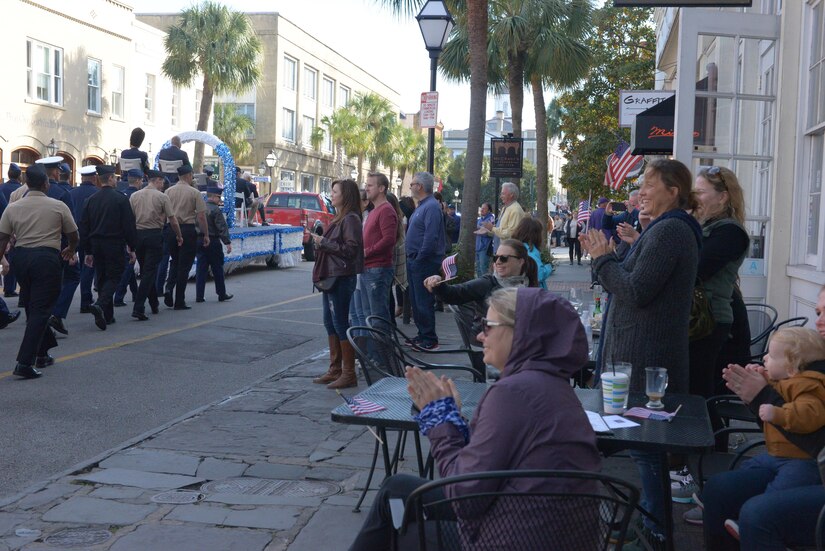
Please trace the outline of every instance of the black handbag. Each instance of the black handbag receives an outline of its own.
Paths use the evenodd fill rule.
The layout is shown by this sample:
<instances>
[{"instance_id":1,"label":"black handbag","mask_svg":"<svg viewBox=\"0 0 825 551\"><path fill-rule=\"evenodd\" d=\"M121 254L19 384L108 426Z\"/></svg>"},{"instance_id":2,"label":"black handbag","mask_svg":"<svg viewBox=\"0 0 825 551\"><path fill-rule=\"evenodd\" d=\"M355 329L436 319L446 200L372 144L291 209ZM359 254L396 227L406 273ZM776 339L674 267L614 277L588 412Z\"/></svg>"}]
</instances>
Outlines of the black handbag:
<instances>
[{"instance_id":1,"label":"black handbag","mask_svg":"<svg viewBox=\"0 0 825 551\"><path fill-rule=\"evenodd\" d=\"M322 292L329 292L334 286L337 281L337 276L330 276L313 283L315 288Z\"/></svg>"},{"instance_id":2,"label":"black handbag","mask_svg":"<svg viewBox=\"0 0 825 551\"><path fill-rule=\"evenodd\" d=\"M693 341L705 338L713 332L715 324L711 308L710 301L701 280L697 278L693 291L693 297L691 307L688 336L689 334L689 340Z\"/></svg>"}]
</instances>

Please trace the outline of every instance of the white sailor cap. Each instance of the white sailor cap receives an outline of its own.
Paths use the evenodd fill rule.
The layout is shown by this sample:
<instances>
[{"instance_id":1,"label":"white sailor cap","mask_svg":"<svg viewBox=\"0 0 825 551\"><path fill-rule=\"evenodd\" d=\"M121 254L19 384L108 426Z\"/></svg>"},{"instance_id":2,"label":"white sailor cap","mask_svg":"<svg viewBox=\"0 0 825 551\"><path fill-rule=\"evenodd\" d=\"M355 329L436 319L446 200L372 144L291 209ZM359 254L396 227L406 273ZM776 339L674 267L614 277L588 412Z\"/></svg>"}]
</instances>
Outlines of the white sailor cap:
<instances>
[{"instance_id":1,"label":"white sailor cap","mask_svg":"<svg viewBox=\"0 0 825 551\"><path fill-rule=\"evenodd\" d=\"M35 163L48 166L53 165L52 167L56 167L60 163L64 162L64 158L60 156L53 156L49 157L41 158L36 160Z\"/></svg>"},{"instance_id":2,"label":"white sailor cap","mask_svg":"<svg viewBox=\"0 0 825 551\"><path fill-rule=\"evenodd\" d=\"M96 174L96 169L95 165L86 165L88 166L84 166L79 169L79 173L86 176L88 175L92 175Z\"/></svg>"}]
</instances>

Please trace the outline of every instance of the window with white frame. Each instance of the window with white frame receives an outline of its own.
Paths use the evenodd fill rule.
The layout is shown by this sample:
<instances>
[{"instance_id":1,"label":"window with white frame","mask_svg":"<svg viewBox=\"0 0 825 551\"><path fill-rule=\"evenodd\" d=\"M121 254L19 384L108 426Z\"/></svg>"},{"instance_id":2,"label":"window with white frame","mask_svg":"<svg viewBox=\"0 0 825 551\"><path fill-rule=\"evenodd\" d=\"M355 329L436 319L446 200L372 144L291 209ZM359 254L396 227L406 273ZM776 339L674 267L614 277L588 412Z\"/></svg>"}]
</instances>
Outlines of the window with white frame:
<instances>
[{"instance_id":1,"label":"window with white frame","mask_svg":"<svg viewBox=\"0 0 825 551\"><path fill-rule=\"evenodd\" d=\"M324 139L322 143L322 150L326 152L332 152L333 146L333 142L331 134L327 126L324 130Z\"/></svg>"},{"instance_id":2,"label":"window with white frame","mask_svg":"<svg viewBox=\"0 0 825 551\"><path fill-rule=\"evenodd\" d=\"M322 81L322 99L324 106L332 108L334 105L334 89L335 85L333 80L325 76Z\"/></svg>"},{"instance_id":3,"label":"window with white frame","mask_svg":"<svg viewBox=\"0 0 825 551\"><path fill-rule=\"evenodd\" d=\"M318 73L315 69L308 67L304 67L304 96L314 101L317 97L317 79Z\"/></svg>"},{"instance_id":4,"label":"window with white frame","mask_svg":"<svg viewBox=\"0 0 825 551\"><path fill-rule=\"evenodd\" d=\"M302 144L308 147L311 147L311 140L312 132L315 126L315 120L313 117L303 116L302 139Z\"/></svg>"},{"instance_id":5,"label":"window with white frame","mask_svg":"<svg viewBox=\"0 0 825 551\"><path fill-rule=\"evenodd\" d=\"M314 192L315 190L314 185L315 179L314 175L308 174L302 174L301 179L302 191L307 192Z\"/></svg>"},{"instance_id":6,"label":"window with white frame","mask_svg":"<svg viewBox=\"0 0 825 551\"><path fill-rule=\"evenodd\" d=\"M286 140L293 142L295 141L296 127L296 122L295 111L283 107L282 136Z\"/></svg>"},{"instance_id":7,"label":"window with white frame","mask_svg":"<svg viewBox=\"0 0 825 551\"><path fill-rule=\"evenodd\" d=\"M331 187L332 179L328 177L320 177L319 181L320 185L320 189L319 192L323 194L331 194Z\"/></svg>"},{"instance_id":8,"label":"window with white frame","mask_svg":"<svg viewBox=\"0 0 825 551\"><path fill-rule=\"evenodd\" d=\"M87 58L87 78L88 82L87 95L87 111L91 113L98 114L102 113L101 88L101 61L93 58Z\"/></svg>"},{"instance_id":9,"label":"window with white frame","mask_svg":"<svg viewBox=\"0 0 825 551\"><path fill-rule=\"evenodd\" d=\"M797 261L822 270L825 238L821 213L823 206L822 182L825 156L825 41L822 34L825 29L825 0L808 2L806 7L808 27L806 31L807 63L805 74L807 86L807 93L803 102L804 110L803 120L805 125L803 144L803 195L796 200L797 218L802 222L798 230L800 245Z\"/></svg>"},{"instance_id":10,"label":"window with white frame","mask_svg":"<svg viewBox=\"0 0 825 551\"><path fill-rule=\"evenodd\" d=\"M346 107L349 102L350 98L351 92L349 88L344 86L340 86L339 89L339 104L338 102L339 107Z\"/></svg>"},{"instance_id":11,"label":"window with white frame","mask_svg":"<svg viewBox=\"0 0 825 551\"><path fill-rule=\"evenodd\" d=\"M145 74L145 81L144 104L144 121L150 123L154 121L155 86L155 75L149 74Z\"/></svg>"},{"instance_id":12,"label":"window with white frame","mask_svg":"<svg viewBox=\"0 0 825 551\"><path fill-rule=\"evenodd\" d=\"M123 119L124 115L124 102L125 80L125 69L120 66L114 66L112 71L111 86L112 91L111 108L111 112L112 116Z\"/></svg>"},{"instance_id":13,"label":"window with white frame","mask_svg":"<svg viewBox=\"0 0 825 551\"><path fill-rule=\"evenodd\" d=\"M172 99L171 104L171 124L173 127L178 126L179 122L180 98L180 85L173 85Z\"/></svg>"},{"instance_id":14,"label":"window with white frame","mask_svg":"<svg viewBox=\"0 0 825 551\"><path fill-rule=\"evenodd\" d=\"M237 114L248 117L252 121L253 125L251 129L246 132L246 139L254 139L255 135L255 131L254 124L256 119L255 104L253 103L235 103L231 104L235 109Z\"/></svg>"},{"instance_id":15,"label":"window with white frame","mask_svg":"<svg viewBox=\"0 0 825 551\"><path fill-rule=\"evenodd\" d=\"M63 50L59 48L30 39L28 39L26 45L27 75L28 79L27 86L27 94L29 98L55 105L63 105Z\"/></svg>"},{"instance_id":16,"label":"window with white frame","mask_svg":"<svg viewBox=\"0 0 825 551\"><path fill-rule=\"evenodd\" d=\"M297 84L297 62L295 59L285 56L283 59L283 86L290 90L296 90Z\"/></svg>"},{"instance_id":17,"label":"window with white frame","mask_svg":"<svg viewBox=\"0 0 825 551\"><path fill-rule=\"evenodd\" d=\"M295 173L292 171L282 170L280 175L279 191L295 191Z\"/></svg>"}]
</instances>

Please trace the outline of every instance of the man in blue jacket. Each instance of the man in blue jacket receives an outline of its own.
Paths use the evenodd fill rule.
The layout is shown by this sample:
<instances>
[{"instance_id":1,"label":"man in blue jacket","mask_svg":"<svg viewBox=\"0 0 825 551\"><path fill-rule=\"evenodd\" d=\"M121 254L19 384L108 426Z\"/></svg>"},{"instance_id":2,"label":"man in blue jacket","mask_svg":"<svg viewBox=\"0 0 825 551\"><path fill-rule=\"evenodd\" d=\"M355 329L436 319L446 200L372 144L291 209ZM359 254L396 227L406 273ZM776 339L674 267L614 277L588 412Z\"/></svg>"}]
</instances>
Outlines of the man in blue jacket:
<instances>
[{"instance_id":1,"label":"man in blue jacket","mask_svg":"<svg viewBox=\"0 0 825 551\"><path fill-rule=\"evenodd\" d=\"M423 282L428 277L438 274L445 250L446 242L442 211L438 202L433 196L434 175L424 172L418 172L413 177L410 185L413 198L419 203L409 220L406 238L407 270L411 303L418 332L412 343L417 347L429 350L438 350L438 338L435 331L434 297L424 287Z\"/></svg>"}]
</instances>

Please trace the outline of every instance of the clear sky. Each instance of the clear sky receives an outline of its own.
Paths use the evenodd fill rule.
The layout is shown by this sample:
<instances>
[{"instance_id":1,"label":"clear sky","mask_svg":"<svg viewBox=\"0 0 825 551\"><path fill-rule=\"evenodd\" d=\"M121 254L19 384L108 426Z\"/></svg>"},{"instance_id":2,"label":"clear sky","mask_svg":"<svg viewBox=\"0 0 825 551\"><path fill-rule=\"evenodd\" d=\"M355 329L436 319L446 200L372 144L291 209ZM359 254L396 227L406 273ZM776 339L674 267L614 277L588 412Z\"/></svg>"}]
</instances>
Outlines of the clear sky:
<instances>
[{"instance_id":1,"label":"clear sky","mask_svg":"<svg viewBox=\"0 0 825 551\"><path fill-rule=\"evenodd\" d=\"M427 91L429 86L429 59L416 21L413 17L400 19L374 0L222 0L222 3L239 11L253 12L276 11L384 82L400 93L402 112L413 113L418 111L421 92ZM470 86L448 83L440 74L437 86L439 93L439 118L447 129L462 129L468 127ZM136 12L177 12L195 3L191 0L130 0ZM526 92L523 114L525 129L535 128L531 95ZM493 116L493 102L490 96L487 103L488 116Z\"/></svg>"}]
</instances>

